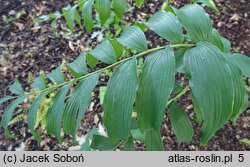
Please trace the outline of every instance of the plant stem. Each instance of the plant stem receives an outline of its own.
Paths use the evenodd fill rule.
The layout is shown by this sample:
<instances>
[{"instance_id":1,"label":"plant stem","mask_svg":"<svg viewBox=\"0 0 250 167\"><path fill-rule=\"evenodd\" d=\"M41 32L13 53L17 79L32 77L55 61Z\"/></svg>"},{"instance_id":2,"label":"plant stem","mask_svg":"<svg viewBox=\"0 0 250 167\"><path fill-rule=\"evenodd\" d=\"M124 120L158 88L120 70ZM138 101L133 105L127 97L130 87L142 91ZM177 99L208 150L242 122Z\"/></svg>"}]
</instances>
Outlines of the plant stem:
<instances>
[{"instance_id":1,"label":"plant stem","mask_svg":"<svg viewBox=\"0 0 250 167\"><path fill-rule=\"evenodd\" d=\"M117 62L106 67L85 75L78 78L74 78L74 79L68 81L61 84L55 85L52 89L60 87L65 85L69 83L73 83L87 77L92 75L95 74L103 72L106 70L121 64L122 63L131 59L132 59L132 57L128 57L128 58L123 59ZM154 48L148 50L143 52L136 55L134 56L137 58L144 56L155 51L156 51L166 48L168 46L172 47L170 48L186 47L193 47L196 45L192 44L177 44L175 45L170 45Z\"/></svg>"},{"instance_id":2,"label":"plant stem","mask_svg":"<svg viewBox=\"0 0 250 167\"><path fill-rule=\"evenodd\" d=\"M65 85L70 83L72 84L76 82L92 75L95 74L103 72L106 70L119 65L124 62L129 60L133 58L134 57L130 57L123 59L114 63L104 68L102 68L98 70L87 74L78 78L75 78L63 83L56 85L54 85L43 90L43 92L47 91L49 92L54 90ZM169 47L174 48L185 47L190 48L196 46L193 44L176 44L174 45L170 45L164 46L153 48L143 52L136 55L134 56L137 58L144 56L153 52L156 51L163 49L169 46ZM27 95L31 95L33 93L29 92L30 93L26 92ZM20 96L16 96L12 98L16 98ZM170 101L168 102L172 103L172 101ZM179 98L178 96L177 98Z\"/></svg>"},{"instance_id":3,"label":"plant stem","mask_svg":"<svg viewBox=\"0 0 250 167\"><path fill-rule=\"evenodd\" d=\"M166 106L168 107L171 103L175 101L182 96L188 91L190 90L190 86L189 85L187 86L178 94L177 95L177 96L169 101L168 101Z\"/></svg>"}]
</instances>

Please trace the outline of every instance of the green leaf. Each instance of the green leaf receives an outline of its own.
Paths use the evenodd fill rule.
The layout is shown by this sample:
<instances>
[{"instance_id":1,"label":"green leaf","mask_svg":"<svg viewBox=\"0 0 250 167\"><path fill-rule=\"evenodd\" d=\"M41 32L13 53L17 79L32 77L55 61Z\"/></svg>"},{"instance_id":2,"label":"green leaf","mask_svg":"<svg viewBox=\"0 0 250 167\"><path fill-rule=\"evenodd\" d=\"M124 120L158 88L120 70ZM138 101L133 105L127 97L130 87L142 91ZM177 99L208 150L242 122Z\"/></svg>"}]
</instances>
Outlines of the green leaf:
<instances>
[{"instance_id":1,"label":"green leaf","mask_svg":"<svg viewBox=\"0 0 250 167\"><path fill-rule=\"evenodd\" d=\"M197 0L197 4L199 2L204 4L208 7L215 11L218 16L220 13L215 4L213 0Z\"/></svg>"},{"instance_id":2,"label":"green leaf","mask_svg":"<svg viewBox=\"0 0 250 167\"><path fill-rule=\"evenodd\" d=\"M60 139L60 135L61 129L62 119L65 106L65 99L68 92L71 86L71 83L65 85L61 88L60 88L53 99L53 101L49 107L48 110L46 118L46 127L47 133L51 135L54 135L58 138L56 139Z\"/></svg>"},{"instance_id":3,"label":"green leaf","mask_svg":"<svg viewBox=\"0 0 250 167\"><path fill-rule=\"evenodd\" d=\"M17 106L24 101L27 97L27 95L23 94L25 95L22 95L19 97L14 101L10 104L8 106L2 118L1 125L6 131L7 129L8 125L12 118L13 113Z\"/></svg>"},{"instance_id":4,"label":"green leaf","mask_svg":"<svg viewBox=\"0 0 250 167\"><path fill-rule=\"evenodd\" d=\"M101 26L103 26L109 18L111 13L110 0L96 0L97 12L98 10L100 20L101 22Z\"/></svg>"},{"instance_id":5,"label":"green leaf","mask_svg":"<svg viewBox=\"0 0 250 167\"><path fill-rule=\"evenodd\" d=\"M87 0L78 0L78 5L80 9L81 11L83 7L83 6Z\"/></svg>"},{"instance_id":6,"label":"green leaf","mask_svg":"<svg viewBox=\"0 0 250 167\"><path fill-rule=\"evenodd\" d=\"M224 57L226 58L226 59L230 68L231 75L233 82L232 81L233 89L233 95L234 99L233 106L233 111L231 114L231 118L235 123L240 114L246 110L248 106L248 96L247 91L245 87L245 82L244 84L242 73L240 69L237 65L233 63L229 57L230 55Z\"/></svg>"},{"instance_id":7,"label":"green leaf","mask_svg":"<svg viewBox=\"0 0 250 167\"><path fill-rule=\"evenodd\" d=\"M4 133L5 138L10 139L16 139L18 137L16 136L11 134L9 130L5 130Z\"/></svg>"},{"instance_id":8,"label":"green leaf","mask_svg":"<svg viewBox=\"0 0 250 167\"><path fill-rule=\"evenodd\" d=\"M131 26L127 28L122 32L122 33L120 37L116 39L121 43L121 44L129 48L129 49L133 49L139 52L142 52L147 50L148 49L147 44L147 40L144 33L143 32L139 27L135 26Z\"/></svg>"},{"instance_id":9,"label":"green leaf","mask_svg":"<svg viewBox=\"0 0 250 167\"><path fill-rule=\"evenodd\" d=\"M141 7L143 5L144 1L145 0L135 0L136 5L137 7Z\"/></svg>"},{"instance_id":10,"label":"green leaf","mask_svg":"<svg viewBox=\"0 0 250 167\"><path fill-rule=\"evenodd\" d=\"M116 14L118 18L122 18L122 17L126 10L126 0L114 0L113 2L115 14Z\"/></svg>"},{"instance_id":11,"label":"green leaf","mask_svg":"<svg viewBox=\"0 0 250 167\"><path fill-rule=\"evenodd\" d=\"M148 56L144 64L139 84L139 88L138 88L136 100L135 109L138 115L138 121L139 127L142 132L153 129L154 130L159 130L161 126L164 117L166 105L170 94L174 86L175 76L175 59L173 50L168 46L166 49L158 51Z\"/></svg>"},{"instance_id":12,"label":"green leaf","mask_svg":"<svg viewBox=\"0 0 250 167\"><path fill-rule=\"evenodd\" d=\"M185 48L182 48L178 49L175 53L176 70L177 72L185 74L186 73L185 70L185 66L183 60L184 55L186 50L188 49Z\"/></svg>"},{"instance_id":13,"label":"green leaf","mask_svg":"<svg viewBox=\"0 0 250 167\"><path fill-rule=\"evenodd\" d=\"M117 143L115 144L110 143L109 139L106 137L94 134L93 137L93 139L90 147L93 149L104 150L111 150L115 149L115 148L117 145Z\"/></svg>"},{"instance_id":14,"label":"green leaf","mask_svg":"<svg viewBox=\"0 0 250 167\"><path fill-rule=\"evenodd\" d=\"M209 16L202 7L196 4L188 5L187 5L178 10L177 11L177 15L179 20L188 33L192 41L196 43L200 41L207 41L211 35L212 31L212 24Z\"/></svg>"},{"instance_id":15,"label":"green leaf","mask_svg":"<svg viewBox=\"0 0 250 167\"><path fill-rule=\"evenodd\" d=\"M11 96L6 96L1 98L0 99L0 104L1 104L9 100L15 98Z\"/></svg>"},{"instance_id":16,"label":"green leaf","mask_svg":"<svg viewBox=\"0 0 250 167\"><path fill-rule=\"evenodd\" d=\"M97 65L98 61L98 59L97 59L89 53L86 53L86 60L88 65L92 68L93 68Z\"/></svg>"},{"instance_id":17,"label":"green leaf","mask_svg":"<svg viewBox=\"0 0 250 167\"><path fill-rule=\"evenodd\" d=\"M122 56L124 47L122 47L124 46L120 44L117 40L118 39L110 39L109 41L113 47L116 53L117 60Z\"/></svg>"},{"instance_id":18,"label":"green leaf","mask_svg":"<svg viewBox=\"0 0 250 167\"><path fill-rule=\"evenodd\" d=\"M81 22L81 18L77 10L75 12L75 20L78 25L82 28L83 28Z\"/></svg>"},{"instance_id":19,"label":"green leaf","mask_svg":"<svg viewBox=\"0 0 250 167\"><path fill-rule=\"evenodd\" d=\"M136 60L135 56L132 60L128 60L118 67L111 77L108 83L106 92L103 105L104 109L104 124L107 129L108 133L109 140L113 143L123 139L127 140L130 129L131 118L132 114L133 106L135 100L137 84Z\"/></svg>"},{"instance_id":20,"label":"green leaf","mask_svg":"<svg viewBox=\"0 0 250 167\"><path fill-rule=\"evenodd\" d=\"M98 135L99 134L96 128L94 126L93 128L88 134L85 141L82 145L81 147L81 151L90 151L91 150L90 145L90 143L93 139L93 135Z\"/></svg>"},{"instance_id":21,"label":"green leaf","mask_svg":"<svg viewBox=\"0 0 250 167\"><path fill-rule=\"evenodd\" d=\"M79 57L74 61L73 62L68 64L67 66L69 70L73 75L76 78L80 77L87 74L88 72L87 67L85 54L83 53L81 53Z\"/></svg>"},{"instance_id":22,"label":"green leaf","mask_svg":"<svg viewBox=\"0 0 250 167\"><path fill-rule=\"evenodd\" d=\"M94 24L92 13L92 7L94 0L89 0L85 2L82 9L82 15L84 22L87 32L91 32L92 28L93 28Z\"/></svg>"},{"instance_id":23,"label":"green leaf","mask_svg":"<svg viewBox=\"0 0 250 167\"><path fill-rule=\"evenodd\" d=\"M71 97L67 100L63 116L63 123L64 131L69 134L75 137L75 134L78 129L83 115L90 103L91 99L91 94L97 83L99 78L99 73L92 75L85 78L79 82L75 88L75 89L71 95Z\"/></svg>"},{"instance_id":24,"label":"green leaf","mask_svg":"<svg viewBox=\"0 0 250 167\"><path fill-rule=\"evenodd\" d=\"M144 141L145 141L146 135L145 131L143 134L139 129L131 129L131 131L130 131L132 136L135 140Z\"/></svg>"},{"instance_id":25,"label":"green leaf","mask_svg":"<svg viewBox=\"0 0 250 167\"><path fill-rule=\"evenodd\" d=\"M146 22L145 23L147 26L148 27L160 36L165 39L169 41L173 44L178 44L182 43L184 39L183 34L182 27L178 20L176 18L172 13L161 10L162 11L160 11L156 13Z\"/></svg>"},{"instance_id":26,"label":"green leaf","mask_svg":"<svg viewBox=\"0 0 250 167\"><path fill-rule=\"evenodd\" d=\"M57 84L61 84L65 82L66 81L65 77L62 72L61 69L60 65L59 67L51 72L48 76L48 77L53 83Z\"/></svg>"},{"instance_id":27,"label":"green leaf","mask_svg":"<svg viewBox=\"0 0 250 167\"><path fill-rule=\"evenodd\" d=\"M216 29L213 29L212 32L211 37L210 35L209 41L216 46L223 52L224 52L224 47L221 37L219 33Z\"/></svg>"},{"instance_id":28,"label":"green leaf","mask_svg":"<svg viewBox=\"0 0 250 167\"><path fill-rule=\"evenodd\" d=\"M105 93L107 88L106 86L100 86L99 91L100 104L102 105L104 100Z\"/></svg>"},{"instance_id":29,"label":"green leaf","mask_svg":"<svg viewBox=\"0 0 250 167\"><path fill-rule=\"evenodd\" d=\"M64 8L62 8L63 14L65 19L67 23L68 28L69 28L72 32L74 28L74 24L76 9L78 6L79 5L74 5L72 8L70 5Z\"/></svg>"},{"instance_id":30,"label":"green leaf","mask_svg":"<svg viewBox=\"0 0 250 167\"><path fill-rule=\"evenodd\" d=\"M151 130L146 132L146 137L145 142L147 151L164 151L164 149L161 135L159 130Z\"/></svg>"},{"instance_id":31,"label":"green leaf","mask_svg":"<svg viewBox=\"0 0 250 167\"><path fill-rule=\"evenodd\" d=\"M48 91L41 93L33 102L29 110L28 111L28 127L31 131L33 134L35 130L34 127L35 129L36 120L37 112L39 108L41 103L44 98L48 93Z\"/></svg>"},{"instance_id":32,"label":"green leaf","mask_svg":"<svg viewBox=\"0 0 250 167\"><path fill-rule=\"evenodd\" d=\"M203 120L203 116L201 111L197 103L197 99L196 101L195 97L191 91L192 95L192 103L194 108L195 116L195 120L200 124L201 124Z\"/></svg>"},{"instance_id":33,"label":"green leaf","mask_svg":"<svg viewBox=\"0 0 250 167\"><path fill-rule=\"evenodd\" d=\"M131 135L125 143L124 147L124 151L135 151L134 142L133 141L133 137L132 139Z\"/></svg>"},{"instance_id":34,"label":"green leaf","mask_svg":"<svg viewBox=\"0 0 250 167\"><path fill-rule=\"evenodd\" d=\"M9 86L9 91L14 94L19 95L24 93L23 88L22 90L22 86L19 82L18 79L15 79L14 83L13 84Z\"/></svg>"},{"instance_id":35,"label":"green leaf","mask_svg":"<svg viewBox=\"0 0 250 167\"><path fill-rule=\"evenodd\" d=\"M182 89L181 85L180 85L176 83L175 83L174 87L172 91L172 94L176 94L180 93L183 89Z\"/></svg>"},{"instance_id":36,"label":"green leaf","mask_svg":"<svg viewBox=\"0 0 250 167\"><path fill-rule=\"evenodd\" d=\"M38 77L37 77L31 85L31 87L36 89L41 90L45 89L47 85L46 84L46 80L44 75L42 74Z\"/></svg>"},{"instance_id":37,"label":"green leaf","mask_svg":"<svg viewBox=\"0 0 250 167\"><path fill-rule=\"evenodd\" d=\"M227 39L226 38L221 36L221 40L223 44L224 52L226 53L230 53L231 47L231 42Z\"/></svg>"},{"instance_id":38,"label":"green leaf","mask_svg":"<svg viewBox=\"0 0 250 167\"><path fill-rule=\"evenodd\" d=\"M113 47L108 40L105 40L94 49L91 52L90 50L90 54L94 56L94 57L107 64L112 64L116 62L116 55L115 51Z\"/></svg>"},{"instance_id":39,"label":"green leaf","mask_svg":"<svg viewBox=\"0 0 250 167\"><path fill-rule=\"evenodd\" d=\"M168 7L164 10L171 13L175 15L176 15L176 13L178 9L172 6L172 5L168 5L170 6L166 6Z\"/></svg>"},{"instance_id":40,"label":"green leaf","mask_svg":"<svg viewBox=\"0 0 250 167\"><path fill-rule=\"evenodd\" d=\"M194 131L191 123L188 117L183 109L175 102L173 102L170 107L169 109L170 115L170 120L173 127L174 132L179 143L183 143L181 142L187 143L191 141L194 135Z\"/></svg>"},{"instance_id":41,"label":"green leaf","mask_svg":"<svg viewBox=\"0 0 250 167\"><path fill-rule=\"evenodd\" d=\"M187 70L189 78L189 82L191 89L196 101L199 108L202 114L203 119L202 132L201 144L203 145L207 143L217 130L222 127L223 124L228 121L233 111L233 105L235 101L234 92L234 88L236 81L233 80L234 76L231 71L232 69L227 62L224 55L218 48L211 44L207 42L199 42L195 48L189 49L185 52L184 59L185 66Z\"/></svg>"},{"instance_id":42,"label":"green leaf","mask_svg":"<svg viewBox=\"0 0 250 167\"><path fill-rule=\"evenodd\" d=\"M250 147L250 139L245 138L240 140L239 141L245 144L249 147Z\"/></svg>"},{"instance_id":43,"label":"green leaf","mask_svg":"<svg viewBox=\"0 0 250 167\"><path fill-rule=\"evenodd\" d=\"M249 77L250 77L250 58L242 54L237 53L235 54L229 54L228 56L233 63L238 66L238 69L239 67L244 76Z\"/></svg>"},{"instance_id":44,"label":"green leaf","mask_svg":"<svg viewBox=\"0 0 250 167\"><path fill-rule=\"evenodd\" d=\"M49 17L54 20L56 20L60 18L61 17L61 13L58 11L55 12L50 14L49 13Z\"/></svg>"}]
</instances>

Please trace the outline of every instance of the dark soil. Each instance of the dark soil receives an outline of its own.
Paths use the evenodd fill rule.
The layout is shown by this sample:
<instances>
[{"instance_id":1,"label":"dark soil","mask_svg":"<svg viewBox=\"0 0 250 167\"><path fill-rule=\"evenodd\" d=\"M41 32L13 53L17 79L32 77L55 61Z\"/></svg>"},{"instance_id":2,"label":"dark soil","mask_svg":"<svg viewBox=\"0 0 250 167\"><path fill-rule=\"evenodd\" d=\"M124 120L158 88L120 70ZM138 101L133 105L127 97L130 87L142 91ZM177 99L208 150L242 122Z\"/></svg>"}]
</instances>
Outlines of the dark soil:
<instances>
[{"instance_id":1,"label":"dark soil","mask_svg":"<svg viewBox=\"0 0 250 167\"><path fill-rule=\"evenodd\" d=\"M86 51L97 44L96 40L91 40L91 34L85 32L78 28L73 36L63 33L63 20L58 21L59 28L56 30L59 34L59 38L54 37L49 24L36 27L32 21L35 17L55 11L67 5L72 0L64 0L58 1L48 0L44 1L36 0L2 0L0 8L0 86L0 98L8 93L8 87L17 77L23 85L24 90L28 90L29 81L28 73L37 76L42 70L48 73L57 67L63 60L70 61L76 58L81 51ZM172 130L168 114L166 114L165 120L162 126L162 134L166 150L250 150L248 146L238 141L239 139L246 138L250 138L250 108L245 113L240 116L236 124L228 123L221 129L216 134L204 148L199 145L200 131L199 125L193 121L193 125L195 130L195 136L192 143L187 144L178 144ZM250 11L249 13L250 3L246 0L216 0L216 3L222 12L220 16L215 15L210 9L206 9L211 15L214 25L222 35L229 39L232 43L234 50L250 56ZM73 147L72 138L65 135L62 143L59 144L54 138L46 135L42 135L43 141L39 146L28 130L26 121L22 121L11 126L10 129L11 133L17 136L17 139L6 139L3 135L3 130L0 131L0 150L70 150L79 149L79 146ZM102 115L102 108L99 102L98 96L99 86L107 84L108 76L102 75L95 91L95 95L93 99L90 107L82 120L82 124L78 133L79 139L85 135L95 126L101 129ZM162 2L155 0L147 0L144 7L140 9L135 9L130 13L126 14L125 20L129 26L136 20L143 20L148 19L141 12L148 14L155 13L160 7ZM188 112L191 119L193 120L193 115L190 95L188 93L179 100L184 109ZM148 40L152 42L152 47L163 45L167 43L149 30L146 34ZM25 11L23 16L8 23L4 21L3 17L14 17L19 11ZM181 6L187 3L187 0L176 0L174 6ZM0 118L1 118L8 103L0 106ZM137 150L144 150L144 145L137 142L136 147ZM177 80L183 80L182 75L177 75ZM99 68L104 65L100 64Z\"/></svg>"}]
</instances>

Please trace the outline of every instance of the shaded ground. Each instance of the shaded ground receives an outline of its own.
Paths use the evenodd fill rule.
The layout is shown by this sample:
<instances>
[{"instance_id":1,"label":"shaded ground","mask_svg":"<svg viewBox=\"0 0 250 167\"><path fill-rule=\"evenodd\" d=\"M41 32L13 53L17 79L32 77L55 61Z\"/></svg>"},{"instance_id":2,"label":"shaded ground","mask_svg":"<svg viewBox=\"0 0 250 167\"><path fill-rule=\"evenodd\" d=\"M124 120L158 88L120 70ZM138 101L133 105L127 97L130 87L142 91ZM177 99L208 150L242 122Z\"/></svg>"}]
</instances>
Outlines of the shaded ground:
<instances>
[{"instance_id":1,"label":"shaded ground","mask_svg":"<svg viewBox=\"0 0 250 167\"><path fill-rule=\"evenodd\" d=\"M48 73L64 60L70 61L77 57L80 51L85 51L97 44L96 40L90 40L91 34L78 30L75 35L68 35L61 31L63 27L58 27L59 38L55 38L48 24L41 26L34 26L32 21L35 17L55 11L68 4L68 0L57 1L49 0L45 1L33 0L4 0L0 8L0 88L0 97L4 96L7 92L8 85L16 78L20 80L24 88L28 89L29 78L28 73L37 76L42 69ZM192 143L178 145L174 134L172 130L169 118L167 114L162 128L162 134L166 150L250 150L246 145L239 142L240 138L250 138L250 110L241 115L236 124L229 123L216 133L215 137L210 141L206 147L200 147L198 143L200 136L199 126L195 123L193 123L196 134ZM218 16L208 9L211 14L215 26L223 36L227 37L232 43L234 49L245 54L250 55L250 11L249 13L250 3L245 0L227 0L229 1L217 0L218 7L222 10L222 14ZM23 121L10 127L12 133L18 136L18 140L5 139L1 130L0 135L0 150L14 150L18 149L31 150L59 150L78 149L78 147L72 147L72 139L66 136L61 144L58 144L55 139L44 135L43 140L40 146L37 145L34 139L28 131L27 123ZM100 127L102 109L99 103L98 94L99 90L97 86L91 106L86 113L82 121L78 136L84 135L94 126ZM126 14L126 21L131 24L135 20L144 20L148 17L139 13L153 13L160 8L160 2L156 0L147 0L147 4L142 9L134 10L130 13ZM151 30L146 33L148 41L152 41L152 46L167 44L164 40L158 38ZM192 120L192 108L190 96L188 94L180 100L182 105L189 114ZM6 23L3 18L5 16L8 18L17 16L15 15L21 11L25 13L22 17ZM105 85L108 78L105 76L101 76L98 85ZM7 104L0 107L0 119L1 117ZM143 144L137 143L137 150L144 150ZM176 6L187 3L185 0L175 2ZM176 77L179 80L184 79L180 76ZM59 20L59 25L65 21Z\"/></svg>"}]
</instances>

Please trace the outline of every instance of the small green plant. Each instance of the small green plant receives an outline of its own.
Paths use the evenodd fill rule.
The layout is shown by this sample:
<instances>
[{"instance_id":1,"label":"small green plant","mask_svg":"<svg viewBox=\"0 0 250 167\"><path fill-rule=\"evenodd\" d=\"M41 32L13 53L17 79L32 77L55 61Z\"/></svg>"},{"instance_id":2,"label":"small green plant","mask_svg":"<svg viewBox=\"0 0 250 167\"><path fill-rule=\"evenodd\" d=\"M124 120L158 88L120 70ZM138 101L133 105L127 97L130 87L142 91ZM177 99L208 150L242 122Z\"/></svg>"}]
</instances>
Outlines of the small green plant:
<instances>
[{"instance_id":1,"label":"small green plant","mask_svg":"<svg viewBox=\"0 0 250 167\"><path fill-rule=\"evenodd\" d=\"M63 17L66 21L67 26L70 31L74 32L75 23L83 29L84 25L87 32L91 32L94 27L98 28L107 29L109 28L109 25L114 23L114 27L116 31L115 36L119 35L123 28L122 18L124 13L132 9L127 9L127 4L128 0L77 0L73 6L69 5L61 9L61 11L57 11L53 13L46 15L41 16L34 19L34 22L39 24L50 21L52 30L56 35L57 20ZM191 0L190 3L200 3L204 4L215 11L218 15L219 12L214 3L213 0ZM164 0L162 5L162 9L169 9L172 7L168 5L174 2L174 0ZM137 7L141 7L144 3L144 0L134 0L135 3ZM106 32L106 36L110 36L110 32ZM96 14L96 17L93 16L93 10ZM102 36L102 30L98 35ZM118 24L121 23L122 25Z\"/></svg>"},{"instance_id":2,"label":"small green plant","mask_svg":"<svg viewBox=\"0 0 250 167\"><path fill-rule=\"evenodd\" d=\"M206 145L216 132L229 120L235 121L247 107L248 98L243 76L250 77L250 58L238 53L232 54L230 41L220 35L213 27L209 16L201 6L196 4L189 4L179 9L169 8L157 12L147 21L143 25L171 43L167 45L149 49L147 40L143 30L135 25L127 27L117 39L106 39L95 48L87 53L83 53L74 61L66 64L67 70L72 74L73 78L68 80L62 72L61 66L50 73L47 77L52 83L48 84L46 77L41 74L31 85L31 92L24 92L20 83L16 80L8 89L17 96L7 96L0 99L0 103L13 99L4 114L1 124L8 135L8 125L11 120L15 108L27 98L33 101L28 113L28 126L33 135L38 137L36 127L37 113L42 103L50 94L54 93L46 113L46 133L55 136L59 141L61 137L61 130L75 138L81 120L90 103L93 90L98 82L99 75L115 68L105 89L101 89L101 97L104 113L104 123L108 136L102 136L94 129L88 136L87 141L81 149L91 150L95 149L104 150L112 150L123 146L124 150L134 150L134 140L139 140L145 143L147 150L164 150L160 130L167 107L173 128L179 143L192 141L194 131L188 116L177 102L179 98L189 91L192 96L192 100L196 120L201 126L202 136L200 140L201 145ZM175 82L175 75L178 71L188 77L189 85L183 88ZM98 60L108 65L96 71L89 73L87 65L94 68ZM126 56L121 54L126 49ZM171 94L176 95L170 99ZM145 60L141 58L147 56ZM186 33L184 34L183 27Z\"/></svg>"}]
</instances>

